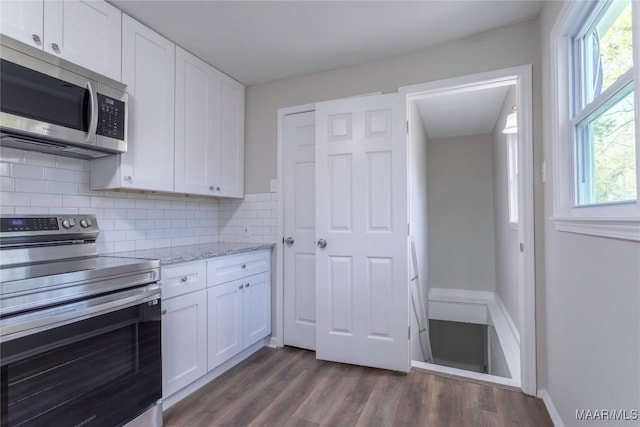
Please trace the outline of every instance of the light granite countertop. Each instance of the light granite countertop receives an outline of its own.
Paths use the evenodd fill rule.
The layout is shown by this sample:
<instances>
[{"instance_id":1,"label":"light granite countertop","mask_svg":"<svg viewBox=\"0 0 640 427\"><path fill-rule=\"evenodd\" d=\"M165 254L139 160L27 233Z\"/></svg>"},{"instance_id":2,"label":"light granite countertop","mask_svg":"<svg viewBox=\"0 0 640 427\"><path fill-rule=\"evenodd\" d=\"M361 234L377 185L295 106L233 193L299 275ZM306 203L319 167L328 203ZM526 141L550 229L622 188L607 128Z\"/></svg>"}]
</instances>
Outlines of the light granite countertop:
<instances>
[{"instance_id":1,"label":"light granite countertop","mask_svg":"<svg viewBox=\"0 0 640 427\"><path fill-rule=\"evenodd\" d=\"M180 263L199 260L221 256L272 248L276 244L268 243L234 243L219 242L204 244L181 246L113 253L113 255L118 256L136 258L155 259L159 259L163 266Z\"/></svg>"}]
</instances>

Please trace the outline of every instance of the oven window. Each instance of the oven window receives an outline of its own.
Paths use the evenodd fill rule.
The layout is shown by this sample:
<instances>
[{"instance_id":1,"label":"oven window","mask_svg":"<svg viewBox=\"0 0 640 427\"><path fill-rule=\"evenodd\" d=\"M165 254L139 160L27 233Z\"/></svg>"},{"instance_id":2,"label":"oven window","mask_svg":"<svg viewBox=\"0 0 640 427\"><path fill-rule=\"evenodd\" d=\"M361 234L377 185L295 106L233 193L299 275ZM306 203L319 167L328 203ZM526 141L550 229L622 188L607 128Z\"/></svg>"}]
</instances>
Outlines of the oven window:
<instances>
[{"instance_id":1,"label":"oven window","mask_svg":"<svg viewBox=\"0 0 640 427\"><path fill-rule=\"evenodd\" d=\"M89 127L88 107L89 99L89 92L84 88L47 75L21 66L6 60L1 60L1 66L0 109L4 112L23 117L87 132Z\"/></svg>"},{"instance_id":2,"label":"oven window","mask_svg":"<svg viewBox=\"0 0 640 427\"><path fill-rule=\"evenodd\" d=\"M113 426L122 425L155 404L161 397L160 310L159 301L143 304L22 338L2 344L1 391L1 427L34 426Z\"/></svg>"}]
</instances>

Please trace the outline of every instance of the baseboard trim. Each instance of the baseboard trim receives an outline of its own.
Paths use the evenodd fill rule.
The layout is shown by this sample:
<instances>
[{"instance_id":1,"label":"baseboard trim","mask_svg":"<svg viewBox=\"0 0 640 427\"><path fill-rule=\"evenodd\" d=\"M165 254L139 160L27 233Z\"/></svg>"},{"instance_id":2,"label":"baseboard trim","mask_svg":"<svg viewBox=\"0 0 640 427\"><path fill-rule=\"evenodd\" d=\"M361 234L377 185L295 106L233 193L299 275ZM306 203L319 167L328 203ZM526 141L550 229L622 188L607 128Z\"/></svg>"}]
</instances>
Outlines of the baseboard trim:
<instances>
[{"instance_id":1,"label":"baseboard trim","mask_svg":"<svg viewBox=\"0 0 640 427\"><path fill-rule=\"evenodd\" d=\"M566 427L550 396L546 389L542 389L538 391L538 395L543 401L551 419L553 423L554 427Z\"/></svg>"}]
</instances>

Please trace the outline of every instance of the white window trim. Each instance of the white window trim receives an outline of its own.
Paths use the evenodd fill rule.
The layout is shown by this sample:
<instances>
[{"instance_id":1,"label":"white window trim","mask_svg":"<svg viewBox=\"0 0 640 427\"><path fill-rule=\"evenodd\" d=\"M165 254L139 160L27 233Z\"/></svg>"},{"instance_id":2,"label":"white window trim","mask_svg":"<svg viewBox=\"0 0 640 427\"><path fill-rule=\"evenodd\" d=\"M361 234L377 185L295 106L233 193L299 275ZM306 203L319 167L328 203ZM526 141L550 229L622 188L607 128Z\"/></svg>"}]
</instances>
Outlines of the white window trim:
<instances>
[{"instance_id":1,"label":"white window trim","mask_svg":"<svg viewBox=\"0 0 640 427\"><path fill-rule=\"evenodd\" d=\"M607 204L577 207L573 205L573 168L571 140L571 93L569 89L572 77L570 63L572 56L571 35L576 23L583 20L589 10L590 2L566 2L551 32L551 73L552 117L553 179L553 220L556 230L589 235L635 241L640 241L640 196L633 202ZM638 142L640 135L640 88L636 85L640 84L640 31L633 32L634 53L633 79L636 86L634 93L635 103L636 148L638 190L640 191L640 149ZM640 6L632 1L633 29L640 28Z\"/></svg>"}]
</instances>

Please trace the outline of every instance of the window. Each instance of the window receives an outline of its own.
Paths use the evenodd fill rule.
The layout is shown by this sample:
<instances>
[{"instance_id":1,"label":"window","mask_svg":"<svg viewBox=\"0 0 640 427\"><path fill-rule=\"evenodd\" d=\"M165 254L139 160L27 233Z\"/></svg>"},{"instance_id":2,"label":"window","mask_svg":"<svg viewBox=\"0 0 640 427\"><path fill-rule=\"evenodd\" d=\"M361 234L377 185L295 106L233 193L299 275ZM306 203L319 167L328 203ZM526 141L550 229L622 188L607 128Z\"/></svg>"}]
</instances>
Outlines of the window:
<instances>
[{"instance_id":1,"label":"window","mask_svg":"<svg viewBox=\"0 0 640 427\"><path fill-rule=\"evenodd\" d=\"M574 204L578 206L596 204L635 201L637 197L636 160L634 113L633 78L632 14L630 1L601 2L589 13L573 39L573 84L574 114L571 122L574 144L575 173Z\"/></svg>"},{"instance_id":2,"label":"window","mask_svg":"<svg viewBox=\"0 0 640 427\"><path fill-rule=\"evenodd\" d=\"M518 171L517 138L517 134L506 134L507 152L507 163L508 179L507 183L509 211L509 223L513 226L517 226L519 221L518 212Z\"/></svg>"},{"instance_id":3,"label":"window","mask_svg":"<svg viewBox=\"0 0 640 427\"><path fill-rule=\"evenodd\" d=\"M552 125L554 137L554 219L558 230L640 241L640 205L638 201L640 150L638 140L637 105L640 98L635 82L639 77L640 39L637 28L640 15L639 5L629 0L567 2L551 33L553 45L551 61L554 121Z\"/></svg>"}]
</instances>

